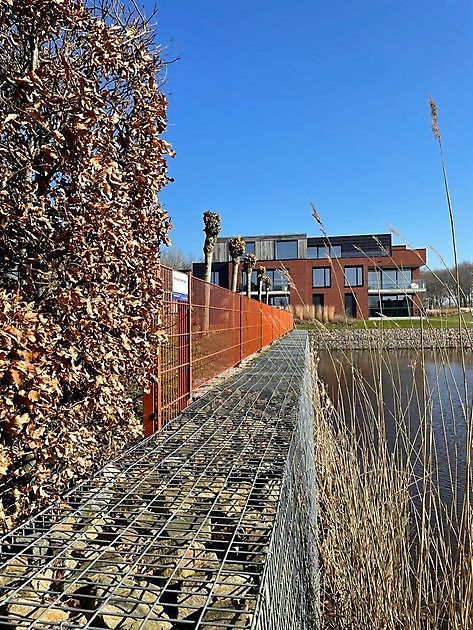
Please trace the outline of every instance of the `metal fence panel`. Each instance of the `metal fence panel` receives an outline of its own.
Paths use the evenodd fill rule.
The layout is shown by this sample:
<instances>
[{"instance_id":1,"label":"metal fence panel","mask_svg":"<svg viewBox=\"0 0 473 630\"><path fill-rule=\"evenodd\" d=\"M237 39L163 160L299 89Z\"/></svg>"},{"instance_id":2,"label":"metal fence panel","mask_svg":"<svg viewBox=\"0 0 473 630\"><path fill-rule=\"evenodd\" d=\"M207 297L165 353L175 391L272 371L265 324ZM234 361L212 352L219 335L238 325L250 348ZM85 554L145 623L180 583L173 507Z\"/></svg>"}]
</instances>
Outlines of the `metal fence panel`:
<instances>
[{"instance_id":1,"label":"metal fence panel","mask_svg":"<svg viewBox=\"0 0 473 630\"><path fill-rule=\"evenodd\" d=\"M287 311L273 307L194 277L189 274L189 290L188 301L175 301L173 294L173 269L161 266L161 278L164 290L162 320L159 325L167 335L167 341L160 349L156 362L152 369L156 377L156 382L144 397L143 406L145 434L149 435L163 426L167 422L178 415L189 403L193 390L275 341L293 328L292 315Z\"/></svg>"}]
</instances>

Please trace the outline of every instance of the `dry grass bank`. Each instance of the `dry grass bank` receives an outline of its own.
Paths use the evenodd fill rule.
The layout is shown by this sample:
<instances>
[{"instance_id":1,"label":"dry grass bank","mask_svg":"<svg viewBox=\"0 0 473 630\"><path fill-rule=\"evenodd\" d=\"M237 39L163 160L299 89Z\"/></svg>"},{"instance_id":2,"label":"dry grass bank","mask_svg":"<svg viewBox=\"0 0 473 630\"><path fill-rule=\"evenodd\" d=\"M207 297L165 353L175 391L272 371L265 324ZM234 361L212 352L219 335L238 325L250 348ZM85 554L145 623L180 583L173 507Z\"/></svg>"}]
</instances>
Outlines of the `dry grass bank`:
<instances>
[{"instance_id":1,"label":"dry grass bank","mask_svg":"<svg viewBox=\"0 0 473 630\"><path fill-rule=\"evenodd\" d=\"M425 366L416 366L416 377L410 386L409 409L415 409L416 422L412 422L400 391L402 377L393 364L385 361L383 353L372 350L370 354L372 365L372 377L360 374L353 363L349 389L344 395L345 407L335 408L317 376L317 360L314 361L315 437L319 515L318 543L321 572L321 598L323 606L323 628L352 629L466 630L473 627L473 560L471 542L472 531L471 488L471 469L463 474L454 458L447 460L452 500L442 496L438 486L438 471L438 451L444 447L434 427L431 398L428 394ZM395 403L394 417L390 417L390 437L386 433L387 420L383 400L387 370L393 387ZM444 440L460 439L461 431L450 437L446 409L440 418ZM471 427L471 406L466 398L463 408L464 417L457 422ZM449 393L451 400L461 395L461 383L455 383ZM471 450L471 432L465 431L463 448ZM462 444L455 451L460 459Z\"/></svg>"}]
</instances>

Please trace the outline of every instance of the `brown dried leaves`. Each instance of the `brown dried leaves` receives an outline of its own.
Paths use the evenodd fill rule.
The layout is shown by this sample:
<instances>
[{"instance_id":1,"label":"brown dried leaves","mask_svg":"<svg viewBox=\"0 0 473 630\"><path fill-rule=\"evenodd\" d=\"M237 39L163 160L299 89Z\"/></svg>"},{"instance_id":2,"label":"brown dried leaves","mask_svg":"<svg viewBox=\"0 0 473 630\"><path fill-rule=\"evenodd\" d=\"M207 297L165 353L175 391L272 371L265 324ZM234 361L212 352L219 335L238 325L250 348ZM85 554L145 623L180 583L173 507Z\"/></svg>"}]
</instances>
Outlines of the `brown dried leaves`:
<instances>
[{"instance_id":1,"label":"brown dried leaves","mask_svg":"<svg viewBox=\"0 0 473 630\"><path fill-rule=\"evenodd\" d=\"M1 91L0 96L0 493L0 525L5 527L53 498L74 479L86 473L142 432L140 419L135 417L126 387L132 382L144 388L161 333L149 334L153 323L159 321L161 298L158 245L167 241L170 224L156 197L167 181L165 157L173 152L161 136L166 124L166 102L158 87L162 62L149 34L151 29L136 16L113 21L113 4L109 4L107 21L100 20L99 10L72 0L0 0Z\"/></svg>"}]
</instances>

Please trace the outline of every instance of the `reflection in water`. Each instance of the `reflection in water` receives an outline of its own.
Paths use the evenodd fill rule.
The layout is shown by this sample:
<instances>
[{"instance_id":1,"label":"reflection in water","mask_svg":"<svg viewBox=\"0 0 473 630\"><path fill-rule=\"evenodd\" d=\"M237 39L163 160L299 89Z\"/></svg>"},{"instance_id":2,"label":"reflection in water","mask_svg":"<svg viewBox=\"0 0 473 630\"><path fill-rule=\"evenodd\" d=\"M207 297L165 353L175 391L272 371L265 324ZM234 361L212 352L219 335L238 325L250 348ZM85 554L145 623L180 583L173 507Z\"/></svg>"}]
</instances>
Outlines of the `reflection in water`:
<instances>
[{"instance_id":1,"label":"reflection in water","mask_svg":"<svg viewBox=\"0 0 473 630\"><path fill-rule=\"evenodd\" d=\"M367 351L337 352L320 352L319 374L336 408L342 411L348 423L356 428L356 432L368 432L375 441L379 436L379 426L383 426L391 451L402 443L405 450L407 441L412 446L411 459L415 476L420 478L425 467L432 469L432 482L439 489L443 501L449 506L456 487L456 506L460 505L463 498L465 467L466 418L470 418L471 406L469 399L465 407L465 383L467 396L473 389L473 356L466 352L464 371L460 352L452 350L446 351L391 351L376 353ZM426 443L432 445L432 449L425 448ZM381 425L376 422L382 420Z\"/></svg>"}]
</instances>

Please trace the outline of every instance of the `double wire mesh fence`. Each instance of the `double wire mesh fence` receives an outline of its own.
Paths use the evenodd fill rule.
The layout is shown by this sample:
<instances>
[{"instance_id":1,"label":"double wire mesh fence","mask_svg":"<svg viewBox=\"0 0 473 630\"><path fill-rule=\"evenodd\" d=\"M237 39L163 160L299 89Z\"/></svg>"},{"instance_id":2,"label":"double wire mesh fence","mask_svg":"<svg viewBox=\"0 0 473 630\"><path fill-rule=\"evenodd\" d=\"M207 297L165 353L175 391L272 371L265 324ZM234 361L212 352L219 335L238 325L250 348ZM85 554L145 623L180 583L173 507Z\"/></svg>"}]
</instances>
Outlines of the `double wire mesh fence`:
<instances>
[{"instance_id":1,"label":"double wire mesh fence","mask_svg":"<svg viewBox=\"0 0 473 630\"><path fill-rule=\"evenodd\" d=\"M167 341L160 349L153 369L157 379L145 396L143 406L145 433L150 435L176 416L189 404L193 390L280 338L293 328L293 317L288 311L273 307L218 286L207 283L189 274L183 279L183 274L163 266L161 272L164 294L162 319L160 326L167 335ZM183 286L185 293L175 291Z\"/></svg>"}]
</instances>

